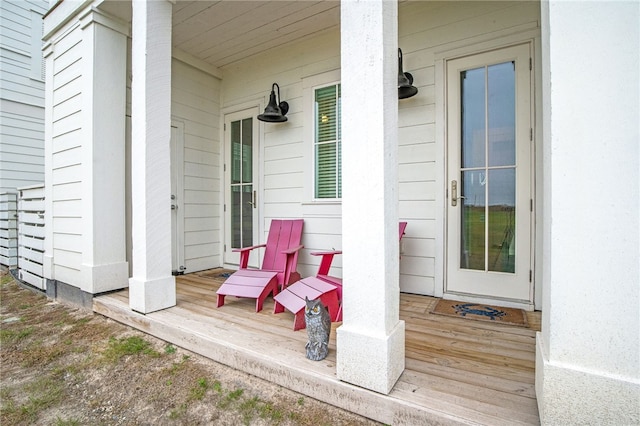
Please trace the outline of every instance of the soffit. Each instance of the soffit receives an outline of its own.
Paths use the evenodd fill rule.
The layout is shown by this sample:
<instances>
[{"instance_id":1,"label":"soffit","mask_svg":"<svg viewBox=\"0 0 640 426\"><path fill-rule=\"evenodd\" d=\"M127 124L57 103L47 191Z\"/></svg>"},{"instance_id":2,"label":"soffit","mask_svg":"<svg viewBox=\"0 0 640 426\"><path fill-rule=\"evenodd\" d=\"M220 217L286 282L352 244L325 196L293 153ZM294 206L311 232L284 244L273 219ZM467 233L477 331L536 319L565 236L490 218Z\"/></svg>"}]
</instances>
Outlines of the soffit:
<instances>
[{"instance_id":1,"label":"soffit","mask_svg":"<svg viewBox=\"0 0 640 426\"><path fill-rule=\"evenodd\" d=\"M303 39L339 26L340 10L340 1L229 1L178 1L173 4L172 36L173 47L189 54L217 68L222 68L261 52ZM100 4L100 9L119 17L127 22L131 21L131 2L105 1Z\"/></svg>"}]
</instances>

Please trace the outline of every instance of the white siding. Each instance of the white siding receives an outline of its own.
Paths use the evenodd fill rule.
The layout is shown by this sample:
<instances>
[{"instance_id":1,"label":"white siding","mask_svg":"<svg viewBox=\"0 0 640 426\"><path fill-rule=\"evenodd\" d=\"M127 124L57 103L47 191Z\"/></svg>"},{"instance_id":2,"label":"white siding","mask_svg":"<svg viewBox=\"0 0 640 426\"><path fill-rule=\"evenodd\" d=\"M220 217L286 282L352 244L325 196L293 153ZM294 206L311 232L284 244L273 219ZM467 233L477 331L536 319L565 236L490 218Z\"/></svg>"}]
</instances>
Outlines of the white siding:
<instances>
[{"instance_id":1,"label":"white siding","mask_svg":"<svg viewBox=\"0 0 640 426\"><path fill-rule=\"evenodd\" d=\"M222 196L220 190L221 162L219 101L220 97L220 83L218 79L174 58L172 68L172 119L182 122L184 126L184 192L182 196L185 219L184 228L184 243L185 265L187 273L220 266L221 262L220 248L222 239L220 211Z\"/></svg>"},{"instance_id":2,"label":"white siding","mask_svg":"<svg viewBox=\"0 0 640 426\"><path fill-rule=\"evenodd\" d=\"M184 265L188 273L221 266L222 262L220 250L222 238L220 213L222 200L220 189L221 176L220 115L220 83L219 79L179 60L172 58L172 122L180 122L184 131L183 176L184 193L179 197L183 200L184 226ZM127 168L130 168L131 130L130 126L131 108L131 80L127 81ZM131 198L129 193L127 197L127 258L131 270ZM129 76L131 72L131 39L128 43ZM127 178L127 188L131 186L130 178Z\"/></svg>"},{"instance_id":3,"label":"white siding","mask_svg":"<svg viewBox=\"0 0 640 426\"><path fill-rule=\"evenodd\" d=\"M0 191L14 190L18 187L44 182L44 84L42 70L42 24L41 17L46 11L49 3L44 0L0 1L0 141Z\"/></svg>"},{"instance_id":4,"label":"white siding","mask_svg":"<svg viewBox=\"0 0 640 426\"><path fill-rule=\"evenodd\" d=\"M81 286L81 273L83 229L77 225L82 223L82 184L81 180L83 175L82 150L83 137L82 132L81 96L83 71L82 66L81 46L82 32L76 22L71 22L51 39L53 55L52 81L51 142L51 183L52 199L51 203L52 229L52 242L55 279L72 285Z\"/></svg>"},{"instance_id":5,"label":"white siding","mask_svg":"<svg viewBox=\"0 0 640 426\"><path fill-rule=\"evenodd\" d=\"M441 52L482 41L495 40L495 46L501 45L500 38L525 30L539 28L540 11L538 2L496 2L490 3L468 2L407 2L399 6L399 45L403 51L403 68L414 75L414 84L420 89L417 96L399 102L399 132L400 218L409 222L403 242L404 252L400 263L401 277L401 290L431 295L436 294L436 257L439 253L436 247L438 209L439 170L444 170L437 155L436 140L436 109L434 57Z\"/></svg>"},{"instance_id":6,"label":"white siding","mask_svg":"<svg viewBox=\"0 0 640 426\"><path fill-rule=\"evenodd\" d=\"M309 128L312 109L308 102L309 82L323 75L340 75L340 34L337 28L281 48L272 49L221 70L222 80L174 58L172 73L172 120L180 122L184 131L184 247L186 271L191 272L222 265L221 251L224 230L221 216L223 131L220 127L221 111L230 112L258 104L265 108L272 82L279 83L281 98L289 103L288 123L260 123L260 222L265 235L273 218L304 218L305 224L299 270L303 275L314 273L319 260L308 253L316 250L341 249L341 203L314 202L312 189L313 151ZM399 198L400 219L409 222L402 246L401 288L405 291L427 294L435 294L439 250L437 246L440 193L442 161L436 143L436 56L449 49L492 40L498 46L501 37L539 27L539 3L517 2L478 3L474 2L405 2L399 8L400 29L399 42L403 50L404 70L411 72L420 91L417 96L399 102ZM79 29L71 22L58 32L53 45L53 80L52 163L54 255L57 280L75 283L81 258L80 245L82 235L75 225L81 218L81 183L78 177L82 168L80 152L82 74ZM337 256L332 273L341 275L341 259ZM130 129L127 136L130 147Z\"/></svg>"},{"instance_id":7,"label":"white siding","mask_svg":"<svg viewBox=\"0 0 640 426\"><path fill-rule=\"evenodd\" d=\"M312 203L310 184L312 146L310 140L306 140L305 115L311 106L305 104L303 78L340 69L340 43L339 30L323 33L314 39L293 44L284 49L268 51L245 62L223 69L223 107L232 112L233 105L250 102L259 103L261 108L266 107L271 86L274 82L279 84L281 99L289 103L288 122L278 124L261 122L260 149L262 173L261 192L257 197L261 202L261 224L265 242L271 220L278 218L301 218L305 220L303 235L304 248L299 257L298 270L304 275L314 274L319 260L308 252L330 248L341 249L341 232L340 205L333 203ZM334 261L332 273L339 274L341 262L338 255Z\"/></svg>"},{"instance_id":8,"label":"white siding","mask_svg":"<svg viewBox=\"0 0 640 426\"><path fill-rule=\"evenodd\" d=\"M401 246L403 250L400 266L402 291L435 295L437 246L436 248L438 208L438 163L443 160L437 156L436 139L435 55L444 50L483 41L494 40L521 31L539 28L539 2L406 2L399 5L399 44L403 51L403 70L412 73L419 91L416 97L399 101L399 217L409 223ZM264 132L261 136L263 162L262 221L265 233L272 218L305 218L303 238L304 249L299 260L299 270L304 274L314 274L318 259L309 255L310 251L341 247L341 205L312 202L312 143L304 124L309 122L310 106L305 105L303 79L340 68L340 35L337 30L276 50L270 50L249 60L223 69L223 108L232 109L234 104L261 102L262 108L266 105L271 84L276 81L280 87L281 98L290 104L289 121L281 124L266 123L261 126ZM339 255L334 261L333 274L340 275L341 260Z\"/></svg>"}]
</instances>

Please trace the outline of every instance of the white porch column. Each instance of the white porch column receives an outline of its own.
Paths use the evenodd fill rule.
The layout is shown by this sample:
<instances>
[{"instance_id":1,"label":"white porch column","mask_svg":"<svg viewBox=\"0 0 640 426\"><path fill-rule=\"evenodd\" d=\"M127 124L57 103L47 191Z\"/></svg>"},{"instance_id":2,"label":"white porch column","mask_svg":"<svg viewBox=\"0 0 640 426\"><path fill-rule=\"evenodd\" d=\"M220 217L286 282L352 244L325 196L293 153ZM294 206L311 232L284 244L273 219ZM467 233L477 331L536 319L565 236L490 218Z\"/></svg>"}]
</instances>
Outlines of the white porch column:
<instances>
[{"instance_id":1,"label":"white porch column","mask_svg":"<svg viewBox=\"0 0 640 426\"><path fill-rule=\"evenodd\" d=\"M125 224L125 149L126 59L128 25L93 8L88 8L79 16L82 33L82 50L84 76L82 89L83 133L85 142L82 149L82 221L83 237L82 241L81 290L93 294L127 287L129 275L126 259Z\"/></svg>"},{"instance_id":2,"label":"white porch column","mask_svg":"<svg viewBox=\"0 0 640 426\"><path fill-rule=\"evenodd\" d=\"M132 1L132 154L132 213L133 275L130 281L130 307L137 312L148 313L176 305L175 279L171 274L171 210L170 152L171 54L171 34L172 4L168 1Z\"/></svg>"},{"instance_id":3,"label":"white porch column","mask_svg":"<svg viewBox=\"0 0 640 426\"><path fill-rule=\"evenodd\" d=\"M542 424L600 424L623 425L640 424L640 129L638 123L640 112L639 82L640 68L640 7L637 2L570 2L554 0L542 3L543 67L544 179L544 255L542 332L537 335L536 366L536 393Z\"/></svg>"},{"instance_id":4,"label":"white porch column","mask_svg":"<svg viewBox=\"0 0 640 426\"><path fill-rule=\"evenodd\" d=\"M341 55L343 166L342 230L343 246L343 325L337 329L337 374L339 379L385 394L389 393L404 369L405 357L404 322L399 320L398 174L397 153L398 100L397 83L398 56L397 51L397 2L384 0L374 0L362 2L341 1Z\"/></svg>"}]
</instances>

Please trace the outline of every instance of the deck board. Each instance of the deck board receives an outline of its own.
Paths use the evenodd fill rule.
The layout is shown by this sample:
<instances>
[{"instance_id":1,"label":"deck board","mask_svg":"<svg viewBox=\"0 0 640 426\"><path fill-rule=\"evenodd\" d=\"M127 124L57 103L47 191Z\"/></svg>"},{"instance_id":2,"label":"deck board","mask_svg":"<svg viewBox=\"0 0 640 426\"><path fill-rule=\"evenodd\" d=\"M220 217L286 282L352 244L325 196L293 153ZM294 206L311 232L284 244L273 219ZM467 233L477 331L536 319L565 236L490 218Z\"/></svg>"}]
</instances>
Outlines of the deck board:
<instances>
[{"instance_id":1,"label":"deck board","mask_svg":"<svg viewBox=\"0 0 640 426\"><path fill-rule=\"evenodd\" d=\"M405 370L389 395L383 395L339 381L336 376L336 329L341 323L333 323L328 357L317 363L304 358L304 347L307 337L305 330L292 331L293 315L289 311L273 315L273 297L268 297L261 312L255 313L255 300L227 297L224 307L216 308L216 292L221 280L212 277L211 270L177 277L177 306L144 316L129 310L127 289L94 298L94 311L220 362L318 399L388 424L539 424L534 385L535 371L535 333L540 329L540 312L527 313L529 328L429 314L438 299L410 294L400 294L400 316L405 322Z\"/></svg>"}]
</instances>

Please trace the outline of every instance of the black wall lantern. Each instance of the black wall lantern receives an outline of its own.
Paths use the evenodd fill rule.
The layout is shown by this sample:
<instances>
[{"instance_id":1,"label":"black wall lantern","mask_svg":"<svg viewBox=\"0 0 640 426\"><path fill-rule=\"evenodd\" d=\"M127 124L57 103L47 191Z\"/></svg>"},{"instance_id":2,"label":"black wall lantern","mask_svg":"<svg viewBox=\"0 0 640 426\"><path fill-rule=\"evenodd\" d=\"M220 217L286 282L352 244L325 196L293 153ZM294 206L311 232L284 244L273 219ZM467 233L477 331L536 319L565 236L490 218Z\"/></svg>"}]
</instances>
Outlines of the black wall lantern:
<instances>
[{"instance_id":1,"label":"black wall lantern","mask_svg":"<svg viewBox=\"0 0 640 426\"><path fill-rule=\"evenodd\" d=\"M269 122L285 122L288 120L286 116L289 109L289 104L285 101L280 102L280 98L279 87L277 83L273 83L271 92L269 102L265 109L264 113L257 116L260 121ZM273 87L277 87L278 91L277 102L276 99L276 95Z\"/></svg>"},{"instance_id":2,"label":"black wall lantern","mask_svg":"<svg viewBox=\"0 0 640 426\"><path fill-rule=\"evenodd\" d=\"M400 48L398 48L398 62L399 60L398 69L398 98L403 99L411 97L418 93L418 89L412 85L413 81L413 76L408 72L403 72L402 57L402 52Z\"/></svg>"}]
</instances>

